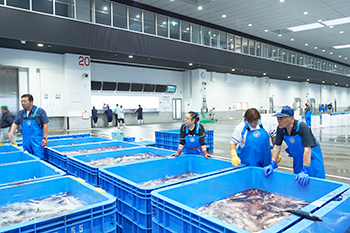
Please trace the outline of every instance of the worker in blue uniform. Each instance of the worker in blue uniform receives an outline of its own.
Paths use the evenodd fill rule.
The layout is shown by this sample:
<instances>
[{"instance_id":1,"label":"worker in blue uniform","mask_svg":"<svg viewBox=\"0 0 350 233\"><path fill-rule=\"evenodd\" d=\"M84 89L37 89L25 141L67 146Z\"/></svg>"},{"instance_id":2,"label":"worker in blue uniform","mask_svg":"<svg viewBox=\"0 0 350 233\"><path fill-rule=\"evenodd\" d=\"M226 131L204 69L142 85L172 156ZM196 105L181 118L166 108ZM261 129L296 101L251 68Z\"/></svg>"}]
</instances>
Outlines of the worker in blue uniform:
<instances>
[{"instance_id":1,"label":"worker in blue uniform","mask_svg":"<svg viewBox=\"0 0 350 233\"><path fill-rule=\"evenodd\" d=\"M107 104L107 109L103 112L106 114L107 120L107 126L112 126L113 114L112 110L110 109L108 105Z\"/></svg>"},{"instance_id":2,"label":"worker in blue uniform","mask_svg":"<svg viewBox=\"0 0 350 233\"><path fill-rule=\"evenodd\" d=\"M248 165L257 166L263 167L270 164L271 158L271 152L270 137L273 144L275 139L276 133L276 129L272 127L269 120L265 119L262 120L259 111L255 108L251 108L246 111L244 115L244 119L235 129L231 138L230 145L230 150L232 159L231 161L234 166L238 166L241 162ZM281 160L281 156L279 154L279 160L277 160L277 164Z\"/></svg>"},{"instance_id":3,"label":"worker in blue uniform","mask_svg":"<svg viewBox=\"0 0 350 233\"><path fill-rule=\"evenodd\" d=\"M281 145L283 140L287 143L290 156L293 157L293 169L295 174L297 174L295 179L300 186L306 186L309 182L309 177L325 178L325 172L321 148L319 143L312 133L311 129L303 122L294 119L294 110L288 106L283 106L280 112L272 116L277 116L278 124L277 135L275 141L274 150L273 148L271 163L263 169L263 173L266 177L272 174L273 170L278 167L276 161L277 157L281 150Z\"/></svg>"},{"instance_id":4,"label":"worker in blue uniform","mask_svg":"<svg viewBox=\"0 0 350 233\"><path fill-rule=\"evenodd\" d=\"M21 104L24 109L19 112L16 117L11 127L9 135L9 140L11 141L13 137L14 131L17 129L18 125L21 125L21 129L20 131L23 137L23 149L36 156L40 158L40 159L44 159L44 148L47 144L48 128L48 123L49 121L45 110L34 105L33 104L33 96L30 94L25 94L21 96Z\"/></svg>"},{"instance_id":5,"label":"worker in blue uniform","mask_svg":"<svg viewBox=\"0 0 350 233\"><path fill-rule=\"evenodd\" d=\"M305 115L305 122L310 128L311 126L311 109L308 103L305 103L305 107L306 106L304 111Z\"/></svg>"},{"instance_id":6,"label":"worker in blue uniform","mask_svg":"<svg viewBox=\"0 0 350 233\"><path fill-rule=\"evenodd\" d=\"M184 121L186 123L182 125L180 129L180 141L177 152L171 156L179 156L182 152L182 151L186 154L203 154L205 158L213 157L208 154L205 143L205 130L203 125L199 123L199 115L195 112L191 111L186 114Z\"/></svg>"}]
</instances>

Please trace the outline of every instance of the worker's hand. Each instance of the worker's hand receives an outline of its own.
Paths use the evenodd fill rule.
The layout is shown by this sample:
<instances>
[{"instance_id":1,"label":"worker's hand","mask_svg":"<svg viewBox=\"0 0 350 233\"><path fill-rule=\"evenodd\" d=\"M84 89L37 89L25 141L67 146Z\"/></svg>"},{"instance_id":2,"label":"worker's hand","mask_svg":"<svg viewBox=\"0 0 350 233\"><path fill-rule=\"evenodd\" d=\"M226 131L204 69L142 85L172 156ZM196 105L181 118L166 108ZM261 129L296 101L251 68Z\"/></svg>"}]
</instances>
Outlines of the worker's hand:
<instances>
[{"instance_id":1,"label":"worker's hand","mask_svg":"<svg viewBox=\"0 0 350 233\"><path fill-rule=\"evenodd\" d=\"M8 137L9 141L12 142L13 137L13 133L9 132Z\"/></svg>"},{"instance_id":2,"label":"worker's hand","mask_svg":"<svg viewBox=\"0 0 350 233\"><path fill-rule=\"evenodd\" d=\"M207 150L204 150L203 153L204 157L208 159L209 157L213 157L209 154L208 154Z\"/></svg>"},{"instance_id":3,"label":"worker's hand","mask_svg":"<svg viewBox=\"0 0 350 233\"><path fill-rule=\"evenodd\" d=\"M171 156L175 157L179 156L182 152L181 148L180 150L179 148L176 153L172 154Z\"/></svg>"},{"instance_id":4,"label":"worker's hand","mask_svg":"<svg viewBox=\"0 0 350 233\"><path fill-rule=\"evenodd\" d=\"M278 165L279 163L282 159L281 154L279 154L276 162Z\"/></svg>"},{"instance_id":5,"label":"worker's hand","mask_svg":"<svg viewBox=\"0 0 350 233\"><path fill-rule=\"evenodd\" d=\"M241 162L241 161L237 154L236 150L232 149L231 151L231 155L232 159L231 161L232 165L237 167Z\"/></svg>"},{"instance_id":6,"label":"worker's hand","mask_svg":"<svg viewBox=\"0 0 350 233\"><path fill-rule=\"evenodd\" d=\"M278 167L277 163L274 161L272 159L270 165L264 167L263 170L263 175L266 177L272 174L274 169Z\"/></svg>"},{"instance_id":7,"label":"worker's hand","mask_svg":"<svg viewBox=\"0 0 350 233\"><path fill-rule=\"evenodd\" d=\"M304 186L306 186L309 182L309 169L311 169L307 166L303 166L301 172L296 176L295 180L297 180L298 184L303 187Z\"/></svg>"},{"instance_id":8,"label":"worker's hand","mask_svg":"<svg viewBox=\"0 0 350 233\"><path fill-rule=\"evenodd\" d=\"M42 148L43 147L47 146L47 140L45 139L43 139L41 143Z\"/></svg>"}]
</instances>

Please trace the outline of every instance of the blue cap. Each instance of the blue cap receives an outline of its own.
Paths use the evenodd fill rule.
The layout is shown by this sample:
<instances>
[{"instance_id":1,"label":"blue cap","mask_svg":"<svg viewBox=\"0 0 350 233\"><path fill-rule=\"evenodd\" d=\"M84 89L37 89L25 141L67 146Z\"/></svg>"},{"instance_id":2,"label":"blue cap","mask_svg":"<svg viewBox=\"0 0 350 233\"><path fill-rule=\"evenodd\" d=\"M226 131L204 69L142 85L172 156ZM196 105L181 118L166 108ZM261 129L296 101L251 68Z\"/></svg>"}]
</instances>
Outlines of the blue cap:
<instances>
[{"instance_id":1,"label":"blue cap","mask_svg":"<svg viewBox=\"0 0 350 233\"><path fill-rule=\"evenodd\" d=\"M280 112L278 112L275 114L271 116L278 117L287 117L294 116L294 112L293 108L292 108L289 106L283 106L280 110Z\"/></svg>"}]
</instances>

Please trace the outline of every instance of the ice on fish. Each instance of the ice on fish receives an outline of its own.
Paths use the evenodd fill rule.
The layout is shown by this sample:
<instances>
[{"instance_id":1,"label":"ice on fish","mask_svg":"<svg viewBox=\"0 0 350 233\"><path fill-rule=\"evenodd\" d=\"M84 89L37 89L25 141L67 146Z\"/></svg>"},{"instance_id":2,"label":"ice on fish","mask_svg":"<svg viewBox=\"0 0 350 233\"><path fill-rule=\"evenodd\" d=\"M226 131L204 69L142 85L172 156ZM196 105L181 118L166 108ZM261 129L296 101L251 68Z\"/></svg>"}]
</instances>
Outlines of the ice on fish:
<instances>
[{"instance_id":1,"label":"ice on fish","mask_svg":"<svg viewBox=\"0 0 350 233\"><path fill-rule=\"evenodd\" d=\"M210 203L197 209L199 211L203 213L219 219L249 232L257 232L268 228L292 214L285 211L290 210L300 209L311 203L309 202L295 198L258 189L253 188L235 194L215 202Z\"/></svg>"},{"instance_id":2,"label":"ice on fish","mask_svg":"<svg viewBox=\"0 0 350 233\"><path fill-rule=\"evenodd\" d=\"M88 205L68 192L64 192L66 193L61 193L47 197L38 199L33 199L28 201L17 203L11 204L4 206L0 207L0 228L16 224L25 222L36 219L45 217L46 218L58 214L62 213L69 210L73 210Z\"/></svg>"},{"instance_id":3,"label":"ice on fish","mask_svg":"<svg viewBox=\"0 0 350 233\"><path fill-rule=\"evenodd\" d=\"M78 155L83 154L96 153L108 151L122 149L126 147L120 146L111 146L109 147L105 147L89 149L78 150L70 151L63 152L63 154L68 155Z\"/></svg>"},{"instance_id":4,"label":"ice on fish","mask_svg":"<svg viewBox=\"0 0 350 233\"><path fill-rule=\"evenodd\" d=\"M172 182L183 179L195 176L199 175L198 174L190 172L186 172L186 173L178 175L175 175L163 178L158 179L145 182L139 184L145 187L150 187L159 185Z\"/></svg>"},{"instance_id":5,"label":"ice on fish","mask_svg":"<svg viewBox=\"0 0 350 233\"><path fill-rule=\"evenodd\" d=\"M132 163L139 160L150 159L152 158L163 157L163 156L148 152L144 153L139 153L137 154L120 156L116 157L102 158L95 160L88 161L86 162L97 167L105 166L115 164Z\"/></svg>"}]
</instances>

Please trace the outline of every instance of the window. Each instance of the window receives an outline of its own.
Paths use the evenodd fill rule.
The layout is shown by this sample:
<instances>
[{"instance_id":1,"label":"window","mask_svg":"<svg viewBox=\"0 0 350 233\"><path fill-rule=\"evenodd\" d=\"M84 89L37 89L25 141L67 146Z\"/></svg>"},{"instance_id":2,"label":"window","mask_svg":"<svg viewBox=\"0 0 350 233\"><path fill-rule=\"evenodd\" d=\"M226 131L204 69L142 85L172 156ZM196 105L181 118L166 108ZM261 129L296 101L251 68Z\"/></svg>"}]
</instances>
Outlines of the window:
<instances>
[{"instance_id":1,"label":"window","mask_svg":"<svg viewBox=\"0 0 350 233\"><path fill-rule=\"evenodd\" d=\"M249 53L250 55L254 55L255 57L255 41L253 40L249 40Z\"/></svg>"},{"instance_id":2,"label":"window","mask_svg":"<svg viewBox=\"0 0 350 233\"><path fill-rule=\"evenodd\" d=\"M272 46L272 59L275 60L279 60L277 59L278 57L277 52L277 48L274 46Z\"/></svg>"},{"instance_id":3,"label":"window","mask_svg":"<svg viewBox=\"0 0 350 233\"><path fill-rule=\"evenodd\" d=\"M90 22L92 21L91 16L91 4L90 0L76 0L76 17L77 19L85 21Z\"/></svg>"},{"instance_id":4,"label":"window","mask_svg":"<svg viewBox=\"0 0 350 233\"><path fill-rule=\"evenodd\" d=\"M291 52L291 62L292 64L296 64L296 53L295 52Z\"/></svg>"},{"instance_id":5,"label":"window","mask_svg":"<svg viewBox=\"0 0 350 233\"><path fill-rule=\"evenodd\" d=\"M180 28L179 21L175 19L171 18L169 23L170 33L170 38L177 39L179 40L180 38L180 31L179 33Z\"/></svg>"},{"instance_id":6,"label":"window","mask_svg":"<svg viewBox=\"0 0 350 233\"><path fill-rule=\"evenodd\" d=\"M116 82L103 82L103 85L102 90L111 91L115 91L116 87Z\"/></svg>"},{"instance_id":7,"label":"window","mask_svg":"<svg viewBox=\"0 0 350 233\"><path fill-rule=\"evenodd\" d=\"M98 81L91 81L91 90L101 90L102 84L102 82Z\"/></svg>"},{"instance_id":8,"label":"window","mask_svg":"<svg viewBox=\"0 0 350 233\"><path fill-rule=\"evenodd\" d=\"M29 0L7 0L7 5L10 6L16 7L24 9L28 9L29 11Z\"/></svg>"},{"instance_id":9,"label":"window","mask_svg":"<svg viewBox=\"0 0 350 233\"><path fill-rule=\"evenodd\" d=\"M210 46L210 29L206 27L202 27L202 44L208 46Z\"/></svg>"},{"instance_id":10,"label":"window","mask_svg":"<svg viewBox=\"0 0 350 233\"><path fill-rule=\"evenodd\" d=\"M156 34L155 29L155 14L147 12L144 12L144 32L146 33L155 35Z\"/></svg>"},{"instance_id":11,"label":"window","mask_svg":"<svg viewBox=\"0 0 350 233\"><path fill-rule=\"evenodd\" d=\"M248 47L249 46L248 43L248 39L246 38L242 38L242 52L245 54L249 54Z\"/></svg>"},{"instance_id":12,"label":"window","mask_svg":"<svg viewBox=\"0 0 350 233\"><path fill-rule=\"evenodd\" d=\"M262 51L261 44L260 42L256 42L256 56L261 57L262 56L261 51Z\"/></svg>"},{"instance_id":13,"label":"window","mask_svg":"<svg viewBox=\"0 0 350 233\"><path fill-rule=\"evenodd\" d=\"M4 4L4 0L0 0L0 4L4 5L2 4Z\"/></svg>"},{"instance_id":14,"label":"window","mask_svg":"<svg viewBox=\"0 0 350 233\"><path fill-rule=\"evenodd\" d=\"M268 53L267 44L263 43L262 44L262 57L267 58L268 58Z\"/></svg>"},{"instance_id":15,"label":"window","mask_svg":"<svg viewBox=\"0 0 350 233\"><path fill-rule=\"evenodd\" d=\"M235 36L235 51L239 53L243 52L242 51L241 37L239 36Z\"/></svg>"},{"instance_id":16,"label":"window","mask_svg":"<svg viewBox=\"0 0 350 233\"><path fill-rule=\"evenodd\" d=\"M154 92L155 89L155 85L151 84L144 84L144 87L143 92Z\"/></svg>"},{"instance_id":17,"label":"window","mask_svg":"<svg viewBox=\"0 0 350 233\"><path fill-rule=\"evenodd\" d=\"M197 25L193 24L192 25L192 43L200 44L201 42L201 27Z\"/></svg>"},{"instance_id":18,"label":"window","mask_svg":"<svg viewBox=\"0 0 350 233\"><path fill-rule=\"evenodd\" d=\"M235 51L235 44L234 35L230 34L228 34L227 38L228 48L229 50L234 51Z\"/></svg>"},{"instance_id":19,"label":"window","mask_svg":"<svg viewBox=\"0 0 350 233\"><path fill-rule=\"evenodd\" d=\"M282 61L284 62L288 62L287 57L287 50L283 49L281 49L282 51Z\"/></svg>"},{"instance_id":20,"label":"window","mask_svg":"<svg viewBox=\"0 0 350 233\"><path fill-rule=\"evenodd\" d=\"M127 7L122 5L117 4L113 4L113 26L115 27L127 29Z\"/></svg>"},{"instance_id":21,"label":"window","mask_svg":"<svg viewBox=\"0 0 350 233\"><path fill-rule=\"evenodd\" d=\"M181 24L181 40L184 41L190 42L191 41L190 34L190 23L182 21Z\"/></svg>"},{"instance_id":22,"label":"window","mask_svg":"<svg viewBox=\"0 0 350 233\"><path fill-rule=\"evenodd\" d=\"M165 92L167 88L167 86L165 85L156 85L155 92Z\"/></svg>"},{"instance_id":23,"label":"window","mask_svg":"<svg viewBox=\"0 0 350 233\"><path fill-rule=\"evenodd\" d=\"M220 47L221 49L225 49L226 51L227 47L227 33L223 32L220 32Z\"/></svg>"},{"instance_id":24,"label":"window","mask_svg":"<svg viewBox=\"0 0 350 233\"><path fill-rule=\"evenodd\" d=\"M130 83L126 83L118 82L117 89L117 91L129 91L130 89Z\"/></svg>"},{"instance_id":25,"label":"window","mask_svg":"<svg viewBox=\"0 0 350 233\"><path fill-rule=\"evenodd\" d=\"M55 15L72 18L74 18L74 0L56 0L55 3Z\"/></svg>"},{"instance_id":26,"label":"window","mask_svg":"<svg viewBox=\"0 0 350 233\"><path fill-rule=\"evenodd\" d=\"M142 11L137 9L131 8L129 10L129 29L133 31L143 32L142 31Z\"/></svg>"},{"instance_id":27,"label":"window","mask_svg":"<svg viewBox=\"0 0 350 233\"><path fill-rule=\"evenodd\" d=\"M267 45L267 58L269 59L273 59L272 46L268 44Z\"/></svg>"},{"instance_id":28,"label":"window","mask_svg":"<svg viewBox=\"0 0 350 233\"><path fill-rule=\"evenodd\" d=\"M137 83L132 83L131 86L131 91L137 91L141 92L143 89L143 84Z\"/></svg>"},{"instance_id":29,"label":"window","mask_svg":"<svg viewBox=\"0 0 350 233\"><path fill-rule=\"evenodd\" d=\"M168 37L168 21L167 17L161 16L162 15L157 15L157 33L159 36Z\"/></svg>"},{"instance_id":30,"label":"window","mask_svg":"<svg viewBox=\"0 0 350 233\"><path fill-rule=\"evenodd\" d=\"M42 0L32 0L32 10L35 11L51 14L53 14L53 3L52 1Z\"/></svg>"},{"instance_id":31,"label":"window","mask_svg":"<svg viewBox=\"0 0 350 233\"><path fill-rule=\"evenodd\" d=\"M211 34L211 47L215 47L216 49L218 46L218 42L219 32L220 31L216 30L211 29L210 33L211 32L210 36Z\"/></svg>"}]
</instances>

